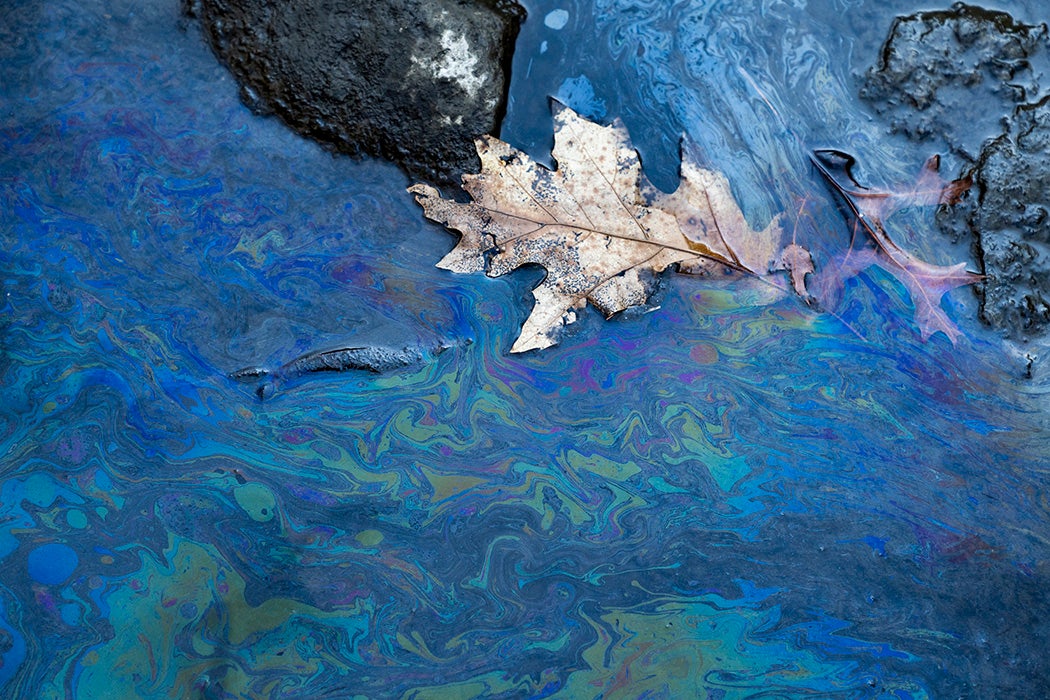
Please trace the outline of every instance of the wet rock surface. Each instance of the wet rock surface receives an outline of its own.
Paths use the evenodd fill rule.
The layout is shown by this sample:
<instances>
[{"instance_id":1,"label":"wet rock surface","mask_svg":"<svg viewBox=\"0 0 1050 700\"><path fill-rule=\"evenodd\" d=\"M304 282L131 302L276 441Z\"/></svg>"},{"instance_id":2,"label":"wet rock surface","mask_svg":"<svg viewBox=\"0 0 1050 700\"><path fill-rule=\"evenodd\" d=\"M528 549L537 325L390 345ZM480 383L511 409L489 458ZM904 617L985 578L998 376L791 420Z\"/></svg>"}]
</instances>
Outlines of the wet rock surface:
<instances>
[{"instance_id":1,"label":"wet rock surface","mask_svg":"<svg viewBox=\"0 0 1050 700\"><path fill-rule=\"evenodd\" d=\"M1050 74L1050 42L1046 25L1027 25L1016 22L1010 15L959 3L944 11L922 12L896 19L884 45L880 61L868 73L861 93L897 132L919 141L937 138L973 165L970 172L975 184L972 194L952 211L941 211L937 221L942 230L954 239L969 235L986 280L976 288L981 299L981 320L1017 339L1046 332L1050 325L1050 99L1040 95Z\"/></svg>"},{"instance_id":2,"label":"wet rock surface","mask_svg":"<svg viewBox=\"0 0 1050 700\"><path fill-rule=\"evenodd\" d=\"M983 150L975 174L979 200L971 206L970 221L975 239L975 248L987 276L983 289L982 315L985 321L1016 336L1045 332L1050 325L1050 179L1050 96L1035 104L1018 107L1007 133L988 144Z\"/></svg>"},{"instance_id":3,"label":"wet rock surface","mask_svg":"<svg viewBox=\"0 0 1050 700\"><path fill-rule=\"evenodd\" d=\"M203 0L189 0L186 13L199 19L211 47L241 84L243 100L259 113L274 113L297 132L352 155L367 154L393 160L412 177L442 184L457 182L462 172L478 170L473 137L497 131L504 112L511 52L524 12L513 0Z\"/></svg>"},{"instance_id":4,"label":"wet rock surface","mask_svg":"<svg viewBox=\"0 0 1050 700\"><path fill-rule=\"evenodd\" d=\"M940 137L953 149L973 158L984 139L1000 130L999 123L1015 106L1038 98L1038 76L1050 69L1046 25L1033 26L1016 22L1009 14L956 2L949 10L920 12L896 19L881 52L879 62L868 71L860 94L898 131L917 141Z\"/></svg>"}]
</instances>

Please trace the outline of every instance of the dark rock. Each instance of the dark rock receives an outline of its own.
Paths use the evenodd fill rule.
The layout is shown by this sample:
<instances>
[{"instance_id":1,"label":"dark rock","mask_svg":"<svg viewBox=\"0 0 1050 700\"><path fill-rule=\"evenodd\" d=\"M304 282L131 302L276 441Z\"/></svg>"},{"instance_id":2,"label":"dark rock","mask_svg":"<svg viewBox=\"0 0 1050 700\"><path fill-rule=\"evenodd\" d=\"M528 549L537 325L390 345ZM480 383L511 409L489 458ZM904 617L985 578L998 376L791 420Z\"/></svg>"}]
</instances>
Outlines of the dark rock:
<instances>
[{"instance_id":1,"label":"dark rock","mask_svg":"<svg viewBox=\"0 0 1050 700\"><path fill-rule=\"evenodd\" d=\"M947 146L975 164L971 173L975 186L960 204L938 211L938 227L954 240L969 236L986 280L976 288L981 300L981 319L1017 339L1045 332L1050 323L1050 97L1040 98L1039 78L1050 74L1047 26L1019 24L1008 14L958 3L949 10L918 13L896 19L884 45L879 63L868 72L861 94L902 133L915 140L942 138Z\"/></svg>"},{"instance_id":2,"label":"dark rock","mask_svg":"<svg viewBox=\"0 0 1050 700\"><path fill-rule=\"evenodd\" d=\"M1017 337L1044 331L1050 326L1050 95L1036 104L1019 107L1015 113L1008 132L990 143L983 149L975 174L978 198L969 216L976 250L986 276L981 313L984 321Z\"/></svg>"},{"instance_id":3,"label":"dark rock","mask_svg":"<svg viewBox=\"0 0 1050 700\"><path fill-rule=\"evenodd\" d=\"M411 177L442 184L457 182L461 173L479 169L472 139L484 133L496 134L505 109L511 52L524 12L513 0L188 0L188 13L199 18L211 46L241 84L243 100L256 111L276 114L297 132L352 155L367 154L387 158L401 165Z\"/></svg>"},{"instance_id":4,"label":"dark rock","mask_svg":"<svg viewBox=\"0 0 1050 700\"><path fill-rule=\"evenodd\" d=\"M1037 80L1050 66L1047 48L1047 26L1019 24L1007 13L957 3L948 10L920 12L896 19L882 50L878 64L868 71L860 94L898 131L917 141L940 137L953 149L972 158L983 141L1001 131L999 123L1018 104L1037 99L1039 91Z\"/></svg>"}]
</instances>

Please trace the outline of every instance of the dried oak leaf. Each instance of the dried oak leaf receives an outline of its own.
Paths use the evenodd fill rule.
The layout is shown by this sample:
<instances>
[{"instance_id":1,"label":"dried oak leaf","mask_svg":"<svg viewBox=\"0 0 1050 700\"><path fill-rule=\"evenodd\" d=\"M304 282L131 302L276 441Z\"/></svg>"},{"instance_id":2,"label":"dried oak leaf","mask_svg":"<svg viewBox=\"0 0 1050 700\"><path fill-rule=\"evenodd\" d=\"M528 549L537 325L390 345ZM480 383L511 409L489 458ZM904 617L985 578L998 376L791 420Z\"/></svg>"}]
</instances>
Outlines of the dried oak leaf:
<instances>
[{"instance_id":1,"label":"dried oak leaf","mask_svg":"<svg viewBox=\"0 0 1050 700\"><path fill-rule=\"evenodd\" d=\"M934 156L927 160L913 185L895 192L876 192L859 185L853 177L852 170L855 160L852 156L836 150L815 151L813 162L835 191L840 194L861 228L867 232L876 245L875 251L853 251L840 265L840 276L850 276L873 264L879 265L897 278L909 292L915 307L915 319L924 341L939 330L954 344L961 333L941 308L942 296L952 289L979 281L981 276L966 270L965 262L945 267L928 263L907 252L893 241L886 230L884 222L894 211L907 206L953 205L971 185L968 179L945 181L939 175L939 156Z\"/></svg>"},{"instance_id":2,"label":"dried oak leaf","mask_svg":"<svg viewBox=\"0 0 1050 700\"><path fill-rule=\"evenodd\" d=\"M752 231L737 206L724 176L684 162L680 189L671 195L658 192L643 179L639 157L619 120L606 127L587 121L565 106L554 104L556 170L550 170L498 139L487 136L476 141L482 172L463 176L463 188L474 201L465 203L442 199L436 189L420 183L410 187L427 217L461 233L460 242L437 266L456 272L485 272L494 278L529 263L544 266L548 275L534 291L535 305L510 352L520 352L552 346L560 329L575 320L577 311L589 301L607 317L647 301L654 288L656 275L675 263L712 263L761 276L768 273L783 234L776 219L763 231Z\"/></svg>"},{"instance_id":3,"label":"dried oak leaf","mask_svg":"<svg viewBox=\"0 0 1050 700\"><path fill-rule=\"evenodd\" d=\"M701 168L687 157L683 156L678 187L672 194L662 193L643 178L640 188L643 200L650 206L674 215L681 233L693 247L700 246L707 254L678 263L683 272L700 274L727 267L756 275L765 275L773 269L787 269L775 264L783 236L779 216L775 217L763 231L752 230L732 194L728 180L721 172Z\"/></svg>"},{"instance_id":4,"label":"dried oak leaf","mask_svg":"<svg viewBox=\"0 0 1050 700\"><path fill-rule=\"evenodd\" d=\"M816 272L810 252L794 242L785 247L781 252L777 267L777 269L783 269L789 272L791 281L794 289L797 294L808 301L810 297L806 284L806 275Z\"/></svg>"}]
</instances>

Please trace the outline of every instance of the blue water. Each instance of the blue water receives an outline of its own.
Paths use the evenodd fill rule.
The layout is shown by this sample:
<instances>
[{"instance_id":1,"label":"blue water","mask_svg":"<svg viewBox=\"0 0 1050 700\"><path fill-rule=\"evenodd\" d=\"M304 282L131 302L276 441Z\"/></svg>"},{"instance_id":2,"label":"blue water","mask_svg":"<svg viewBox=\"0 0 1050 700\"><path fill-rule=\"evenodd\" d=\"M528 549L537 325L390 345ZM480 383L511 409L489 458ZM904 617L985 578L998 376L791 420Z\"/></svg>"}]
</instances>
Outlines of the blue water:
<instances>
[{"instance_id":1,"label":"blue water","mask_svg":"<svg viewBox=\"0 0 1050 700\"><path fill-rule=\"evenodd\" d=\"M333 156L241 106L236 87L173 3L9 2L0 34L0 256L4 295L0 315L0 696L16 698L456 698L1039 697L1049 683L1050 603L1050 398L1042 365L1027 379L1025 354L979 326L972 292L956 289L943 306L964 333L954 346L940 333L922 342L905 288L875 268L846 283L836 314L817 313L792 297L766 305L748 284L670 276L652 312L604 321L590 311L554 349L523 355L507 354L529 307L535 271L493 280L434 268L454 238L423 218L394 166ZM889 134L856 98L857 73L872 62L894 11L823 3L535 4L520 38L503 138L543 159L550 147L549 93L596 119L623 117L656 184L673 189L682 132L730 181L748 216L761 225L777 212L792 211L819 264L849 241L849 227L807 159L810 148L837 146L857 154L870 180L901 183L930 153ZM227 374L244 366L277 367L305 353L361 343L385 345L417 359L382 376L362 372L281 382L265 400ZM919 228L907 242L918 255L943 264L967 256ZM542 21L556 8L569 14L561 30Z\"/></svg>"}]
</instances>

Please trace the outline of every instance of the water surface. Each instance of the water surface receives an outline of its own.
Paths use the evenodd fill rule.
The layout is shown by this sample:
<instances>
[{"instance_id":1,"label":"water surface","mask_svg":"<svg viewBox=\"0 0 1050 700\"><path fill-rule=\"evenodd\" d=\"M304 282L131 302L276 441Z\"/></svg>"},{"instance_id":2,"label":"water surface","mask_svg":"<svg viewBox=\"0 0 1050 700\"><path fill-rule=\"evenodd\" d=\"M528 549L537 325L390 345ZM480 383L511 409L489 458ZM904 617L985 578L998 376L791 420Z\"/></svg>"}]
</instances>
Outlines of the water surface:
<instances>
[{"instance_id":1,"label":"water surface","mask_svg":"<svg viewBox=\"0 0 1050 700\"><path fill-rule=\"evenodd\" d=\"M4 30L0 110L3 283L0 428L0 686L7 697L158 698L428 697L455 698L1035 697L1047 684L1050 501L1047 382L1039 364L1027 380L1023 356L975 322L975 300L967 289L952 292L943 306L964 332L954 347L941 333L922 342L906 291L890 276L873 269L845 285L837 316L817 313L791 297L770 304L746 282L671 277L651 310L606 322L589 312L555 349L515 357L507 352L529 307L530 272L494 280L434 269L453 238L424 220L392 165L334 157L239 105L236 87L172 3L15 2ZM848 244L850 229L807 160L811 147L840 147L858 154L870 177L898 183L929 153L889 133L857 98L857 72L869 66L900 2L875 11L865 3L602 3L535 4L519 42L504 138L540 157L550 148L548 93L601 120L624 118L657 185L674 188L680 134L729 176L747 215L757 224L807 203L801 227L820 262ZM361 343L408 349L419 361L387 374L354 373L280 382L265 401L226 374L246 365L277 367L305 353ZM966 259L922 228L908 242L933 262Z\"/></svg>"}]
</instances>

